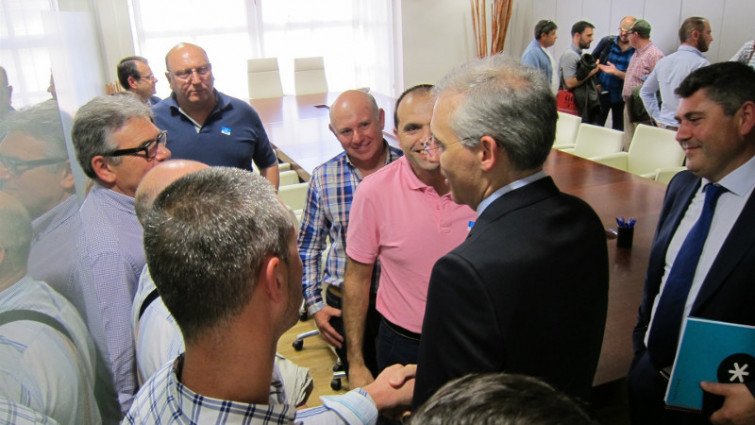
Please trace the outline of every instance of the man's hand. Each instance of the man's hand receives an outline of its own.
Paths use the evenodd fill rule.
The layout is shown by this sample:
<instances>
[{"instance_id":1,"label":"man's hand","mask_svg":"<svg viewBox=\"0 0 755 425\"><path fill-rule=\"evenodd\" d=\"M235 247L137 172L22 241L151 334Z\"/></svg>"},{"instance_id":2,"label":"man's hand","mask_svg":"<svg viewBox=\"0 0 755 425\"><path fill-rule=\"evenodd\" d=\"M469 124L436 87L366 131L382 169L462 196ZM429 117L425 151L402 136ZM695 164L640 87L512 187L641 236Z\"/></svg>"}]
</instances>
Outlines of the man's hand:
<instances>
[{"instance_id":1,"label":"man's hand","mask_svg":"<svg viewBox=\"0 0 755 425\"><path fill-rule=\"evenodd\" d=\"M755 399L747 387L743 384L727 384L708 382L701 382L700 386L703 390L713 394L724 396L725 400L722 408L713 413L710 419L713 424L720 425L724 424L729 425L751 424L755 423Z\"/></svg>"},{"instance_id":2,"label":"man's hand","mask_svg":"<svg viewBox=\"0 0 755 425\"><path fill-rule=\"evenodd\" d=\"M600 70L608 74L615 75L618 71L614 64L609 61L608 60L606 64L599 64L598 66Z\"/></svg>"},{"instance_id":3,"label":"man's hand","mask_svg":"<svg viewBox=\"0 0 755 425\"><path fill-rule=\"evenodd\" d=\"M415 383L416 365L412 365L402 366L397 364L387 368L380 373L375 381L362 388L369 393L375 403L378 410L381 414L388 417L395 418L402 416L410 407Z\"/></svg>"},{"instance_id":4,"label":"man's hand","mask_svg":"<svg viewBox=\"0 0 755 425\"><path fill-rule=\"evenodd\" d=\"M350 361L349 362L349 372L348 374L349 384L351 388L365 387L367 385L375 381L375 379L372 374L369 370L363 363L359 364L356 364Z\"/></svg>"},{"instance_id":5,"label":"man's hand","mask_svg":"<svg viewBox=\"0 0 755 425\"><path fill-rule=\"evenodd\" d=\"M320 332L321 337L330 345L340 349L342 346L344 340L343 336L336 331L329 323L331 317L340 317L342 313L341 310L327 305L315 313L313 317L316 325Z\"/></svg>"}]
</instances>

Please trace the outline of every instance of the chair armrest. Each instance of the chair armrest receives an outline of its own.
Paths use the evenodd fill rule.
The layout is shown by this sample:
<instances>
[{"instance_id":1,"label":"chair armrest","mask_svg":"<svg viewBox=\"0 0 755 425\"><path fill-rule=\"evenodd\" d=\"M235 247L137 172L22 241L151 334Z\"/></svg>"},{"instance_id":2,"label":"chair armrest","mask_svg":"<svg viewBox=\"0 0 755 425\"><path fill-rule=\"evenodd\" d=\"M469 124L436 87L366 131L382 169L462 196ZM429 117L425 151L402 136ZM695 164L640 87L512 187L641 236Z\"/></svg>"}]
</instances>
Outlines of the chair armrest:
<instances>
[{"instance_id":1,"label":"chair armrest","mask_svg":"<svg viewBox=\"0 0 755 425\"><path fill-rule=\"evenodd\" d=\"M604 155L591 158L589 159L591 160L611 167L620 169L626 171L628 168L628 152L619 152L612 154Z\"/></svg>"},{"instance_id":2,"label":"chair armrest","mask_svg":"<svg viewBox=\"0 0 755 425\"><path fill-rule=\"evenodd\" d=\"M551 147L554 149L562 150L567 149L574 149L575 145L574 143L557 143L559 144L555 144Z\"/></svg>"},{"instance_id":3,"label":"chair armrest","mask_svg":"<svg viewBox=\"0 0 755 425\"><path fill-rule=\"evenodd\" d=\"M659 168L655 170L652 177L655 181L667 184L675 174L679 173L678 172L686 170L687 168L683 166L678 167L671 167Z\"/></svg>"}]
</instances>

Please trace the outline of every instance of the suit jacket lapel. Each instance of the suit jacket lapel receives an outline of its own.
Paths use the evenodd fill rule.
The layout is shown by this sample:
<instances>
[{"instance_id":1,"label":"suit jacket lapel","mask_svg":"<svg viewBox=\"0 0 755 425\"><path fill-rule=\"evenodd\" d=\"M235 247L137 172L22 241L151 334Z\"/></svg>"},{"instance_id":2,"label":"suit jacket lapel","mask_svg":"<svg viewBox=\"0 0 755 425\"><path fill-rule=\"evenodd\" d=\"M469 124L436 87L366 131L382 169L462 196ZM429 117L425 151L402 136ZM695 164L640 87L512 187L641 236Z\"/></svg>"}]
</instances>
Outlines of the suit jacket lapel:
<instances>
[{"instance_id":1,"label":"suit jacket lapel","mask_svg":"<svg viewBox=\"0 0 755 425\"><path fill-rule=\"evenodd\" d=\"M742 257L747 253L748 249L755 241L755 228L749 220L755 216L755 193L753 193L748 200L723 245L712 265L702 285L699 293L693 305L692 312L694 313L706 300L710 298L723 283L732 270L742 261Z\"/></svg>"}]
</instances>

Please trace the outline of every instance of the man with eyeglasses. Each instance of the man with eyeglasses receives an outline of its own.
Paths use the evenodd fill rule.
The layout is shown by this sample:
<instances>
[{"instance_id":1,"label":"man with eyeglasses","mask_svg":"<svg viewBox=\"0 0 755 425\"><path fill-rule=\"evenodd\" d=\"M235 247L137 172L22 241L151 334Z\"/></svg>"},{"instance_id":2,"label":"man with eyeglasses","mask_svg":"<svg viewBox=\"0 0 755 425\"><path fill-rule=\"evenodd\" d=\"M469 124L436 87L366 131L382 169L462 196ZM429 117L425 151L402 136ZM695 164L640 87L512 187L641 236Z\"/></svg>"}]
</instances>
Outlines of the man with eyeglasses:
<instances>
[{"instance_id":1,"label":"man with eyeglasses","mask_svg":"<svg viewBox=\"0 0 755 425\"><path fill-rule=\"evenodd\" d=\"M161 97L155 96L157 79L149 66L146 58L139 56L130 56L124 58L118 63L117 70L117 75L120 83L124 90L133 93L139 97L142 101L151 106L161 101Z\"/></svg>"},{"instance_id":2,"label":"man with eyeglasses","mask_svg":"<svg viewBox=\"0 0 755 425\"><path fill-rule=\"evenodd\" d=\"M555 44L557 37L557 26L555 22L545 19L537 22L534 31L535 37L527 47L522 55L521 60L523 64L539 69L543 72L549 84L554 87L553 68L553 58L547 49L551 47Z\"/></svg>"},{"instance_id":3,"label":"man with eyeglasses","mask_svg":"<svg viewBox=\"0 0 755 425\"><path fill-rule=\"evenodd\" d=\"M608 297L608 259L605 233L600 219L586 202L561 192L553 181L542 169L554 143L557 115L555 98L539 71L497 54L456 67L436 85L429 149L436 154L448 182L453 200L477 210L477 218L463 243L437 261L432 269L426 304L413 405L416 409L447 381L471 373L506 372L537 376L570 395L588 399L602 344Z\"/></svg>"},{"instance_id":4,"label":"man with eyeglasses","mask_svg":"<svg viewBox=\"0 0 755 425\"><path fill-rule=\"evenodd\" d=\"M179 43L166 54L166 76L173 92L169 97L153 107L156 126L169 132L171 150L175 158L196 160L212 166L227 166L251 170L253 160L261 174L277 188L279 180L278 161L258 115L248 103L215 90L211 64L205 51L201 47L188 43Z\"/></svg>"},{"instance_id":5,"label":"man with eyeglasses","mask_svg":"<svg viewBox=\"0 0 755 425\"><path fill-rule=\"evenodd\" d=\"M393 364L416 364L430 272L435 261L462 242L475 215L471 208L452 202L447 181L441 173L437 159L430 156L425 149L424 142L429 137L433 103L430 92L433 86L425 84L409 88L397 99L394 117L394 133L398 138L404 156L366 177L358 187L352 203L346 245L347 261L344 282L344 306L343 311L349 362L349 382L352 387L362 386L373 381L374 377L365 364L362 350L373 269L379 259L381 269L376 306L381 316L378 333L377 355L378 372ZM412 219L407 219L407 211Z\"/></svg>"},{"instance_id":6,"label":"man with eyeglasses","mask_svg":"<svg viewBox=\"0 0 755 425\"><path fill-rule=\"evenodd\" d=\"M117 392L110 401L120 405L118 418L127 411L137 390L136 367L133 335L130 324L130 312L139 277L145 263L142 241L142 229L134 212L134 198L137 187L143 176L157 164L169 158L172 153L165 147L166 133L153 125L150 108L133 96L102 96L92 100L79 109L74 119L72 137L78 161L87 176L93 180L92 187L80 208L81 230L76 246L77 257L76 280L84 293L85 317L100 354L105 360Z\"/></svg>"},{"instance_id":7,"label":"man with eyeglasses","mask_svg":"<svg viewBox=\"0 0 755 425\"><path fill-rule=\"evenodd\" d=\"M64 296L83 312L83 296L72 283L69 274L75 262L75 252L71 249L79 230L78 210L79 203L75 194L74 179L67 154L62 125L57 107L54 102L44 102L11 114L9 119L0 124L0 134L6 133L0 144L0 190L19 200L32 218L33 236L28 265L30 275L37 280L44 281Z\"/></svg>"},{"instance_id":8,"label":"man with eyeglasses","mask_svg":"<svg viewBox=\"0 0 755 425\"><path fill-rule=\"evenodd\" d=\"M597 124L603 126L606 122L609 112L611 113L613 129L623 131L624 127L623 113L624 109L624 101L621 94L626 71L634 51L629 41L629 31L636 20L635 16L626 16L621 20L618 35L610 35L602 38L592 53L599 61L599 67L601 71L598 75L598 79L601 89L600 97L601 109L601 114Z\"/></svg>"}]
</instances>

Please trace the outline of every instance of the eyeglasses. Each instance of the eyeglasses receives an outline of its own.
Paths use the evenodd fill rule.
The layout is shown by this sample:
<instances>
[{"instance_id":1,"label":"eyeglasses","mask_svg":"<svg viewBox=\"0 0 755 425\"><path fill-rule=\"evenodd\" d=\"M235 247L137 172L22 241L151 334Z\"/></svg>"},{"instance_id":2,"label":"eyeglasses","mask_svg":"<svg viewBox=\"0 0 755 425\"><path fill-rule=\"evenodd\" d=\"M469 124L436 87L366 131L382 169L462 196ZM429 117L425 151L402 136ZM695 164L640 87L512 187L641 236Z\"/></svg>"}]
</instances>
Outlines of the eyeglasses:
<instances>
[{"instance_id":1,"label":"eyeglasses","mask_svg":"<svg viewBox=\"0 0 755 425\"><path fill-rule=\"evenodd\" d=\"M0 167L13 177L17 177L21 174L31 169L46 165L50 165L62 162L68 160L68 158L49 158L34 160L29 160L27 161L12 157L8 157L0 155Z\"/></svg>"},{"instance_id":2,"label":"eyeglasses","mask_svg":"<svg viewBox=\"0 0 755 425\"><path fill-rule=\"evenodd\" d=\"M446 150L447 146L458 143L462 143L462 139L448 144L444 144L438 141L434 136L431 136L423 142L423 148L427 156L434 157L439 157Z\"/></svg>"},{"instance_id":3,"label":"eyeglasses","mask_svg":"<svg viewBox=\"0 0 755 425\"><path fill-rule=\"evenodd\" d=\"M143 155L147 160L151 160L155 158L159 150L159 145L165 146L167 141L167 131L162 131L153 139L146 141L139 147L116 150L108 154L102 156L117 157L129 155L143 156L138 154L144 151Z\"/></svg>"},{"instance_id":4,"label":"eyeglasses","mask_svg":"<svg viewBox=\"0 0 755 425\"><path fill-rule=\"evenodd\" d=\"M141 76L140 74L140 80L145 79L151 81L156 79L154 75L155 74L150 74L146 76Z\"/></svg>"},{"instance_id":5,"label":"eyeglasses","mask_svg":"<svg viewBox=\"0 0 755 425\"><path fill-rule=\"evenodd\" d=\"M190 78L195 71L201 78L207 77L211 72L212 67L210 63L199 67L193 68L189 68L181 70L175 71L170 71L174 76L182 80L186 80Z\"/></svg>"}]
</instances>

